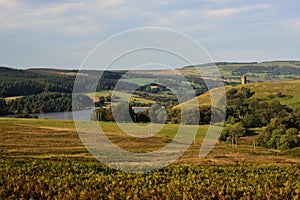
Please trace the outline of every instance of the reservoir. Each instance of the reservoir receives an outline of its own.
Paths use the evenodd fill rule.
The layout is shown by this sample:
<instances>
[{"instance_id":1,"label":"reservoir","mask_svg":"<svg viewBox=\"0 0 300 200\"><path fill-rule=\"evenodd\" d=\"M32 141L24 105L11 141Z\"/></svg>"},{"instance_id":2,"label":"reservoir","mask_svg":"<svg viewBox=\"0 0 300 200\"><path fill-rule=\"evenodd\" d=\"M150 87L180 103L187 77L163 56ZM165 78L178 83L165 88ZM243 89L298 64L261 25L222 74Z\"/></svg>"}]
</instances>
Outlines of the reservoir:
<instances>
[{"instance_id":1,"label":"reservoir","mask_svg":"<svg viewBox=\"0 0 300 200\"><path fill-rule=\"evenodd\" d=\"M35 114L37 115L39 119L47 119L66 120L74 120L73 113L74 112L75 115L77 120L90 120L90 117L93 111L93 109L88 109L86 110L77 110L77 111L54 112L47 113ZM144 111L148 109L148 107L133 107L134 112L140 112ZM3 115L5 116L0 116L0 118L12 118L16 116L14 115Z\"/></svg>"}]
</instances>

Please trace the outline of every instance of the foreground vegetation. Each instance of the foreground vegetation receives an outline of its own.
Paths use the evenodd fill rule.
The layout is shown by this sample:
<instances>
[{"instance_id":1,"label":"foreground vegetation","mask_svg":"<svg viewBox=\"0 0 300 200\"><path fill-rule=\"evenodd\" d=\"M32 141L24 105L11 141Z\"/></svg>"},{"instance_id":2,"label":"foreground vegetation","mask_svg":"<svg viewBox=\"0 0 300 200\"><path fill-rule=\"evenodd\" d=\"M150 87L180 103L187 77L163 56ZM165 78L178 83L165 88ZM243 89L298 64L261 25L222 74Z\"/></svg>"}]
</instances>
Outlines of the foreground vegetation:
<instances>
[{"instance_id":1,"label":"foreground vegetation","mask_svg":"<svg viewBox=\"0 0 300 200\"><path fill-rule=\"evenodd\" d=\"M224 143L218 143L210 154L204 159L198 159L199 148L207 130L207 125L200 126L195 141L184 155L174 164L154 172L133 174L118 171L104 165L92 157L85 148L77 135L73 121L26 119L0 119L0 199L234 199L300 199L300 149L279 152L252 146L253 139L257 138L257 132L261 129L253 129L250 135L240 138L237 146ZM100 122L101 126L105 131L112 142L124 149L137 152L141 149L154 150L166 144L173 137L178 127L178 124L168 124L161 133L147 140L129 140L128 136L121 133L119 127L113 122Z\"/></svg>"},{"instance_id":2,"label":"foreground vegetation","mask_svg":"<svg viewBox=\"0 0 300 200\"><path fill-rule=\"evenodd\" d=\"M230 165L226 166L170 166L160 170L149 173L139 174L133 174L117 171L105 166L94 160L90 159L21 159L0 159L0 197L3 199L234 199L300 199L300 166L280 167L266 167Z\"/></svg>"}]
</instances>

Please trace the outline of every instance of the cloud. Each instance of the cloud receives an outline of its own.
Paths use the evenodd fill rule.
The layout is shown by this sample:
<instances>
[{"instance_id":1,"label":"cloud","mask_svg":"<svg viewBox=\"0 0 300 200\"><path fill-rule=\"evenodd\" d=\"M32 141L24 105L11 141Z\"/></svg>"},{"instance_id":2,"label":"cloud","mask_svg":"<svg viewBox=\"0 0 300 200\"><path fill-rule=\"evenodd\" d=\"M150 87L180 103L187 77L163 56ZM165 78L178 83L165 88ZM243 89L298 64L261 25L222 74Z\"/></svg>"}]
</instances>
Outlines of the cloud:
<instances>
[{"instance_id":1,"label":"cloud","mask_svg":"<svg viewBox=\"0 0 300 200\"><path fill-rule=\"evenodd\" d=\"M11 30L9 29L18 30L30 30L37 31L38 29L42 29L48 26L54 25L65 24L67 19L60 17L63 15L68 12L69 12L79 6L78 3L67 3L56 5L43 6L37 5L33 5L26 3L22 1L12 0L10 4L1 7L1 14L2 14L1 18L0 29L5 30ZM4 2L1 0L0 4Z\"/></svg>"},{"instance_id":2,"label":"cloud","mask_svg":"<svg viewBox=\"0 0 300 200\"><path fill-rule=\"evenodd\" d=\"M14 0L10 1L0 0L0 5L4 5L0 9L0 18L1 16L0 30L4 31L27 30L35 32L44 32L51 33L55 32L59 34L72 34L83 35L96 33L100 33L107 29L107 27L111 26L111 22L118 19L121 20L125 19L129 16L134 15L135 7L127 7L124 0L117 0L101 2L97 1L83 2L56 2L54 3L50 2L46 4L34 4L22 1ZM10 2L7 5L6 2Z\"/></svg>"},{"instance_id":3,"label":"cloud","mask_svg":"<svg viewBox=\"0 0 300 200\"><path fill-rule=\"evenodd\" d=\"M19 3L15 0L0 0L0 7L3 8L10 8L14 7Z\"/></svg>"},{"instance_id":4,"label":"cloud","mask_svg":"<svg viewBox=\"0 0 300 200\"><path fill-rule=\"evenodd\" d=\"M147 26L163 27L178 30L193 37L198 41L220 53L216 56L223 60L236 58L246 59L261 55L254 50L267 47L274 51L274 45L278 43L278 47L281 43L295 44L294 38L300 31L300 20L298 12L291 13L290 9L296 10L297 6L291 3L284 3L256 0L251 3L245 1L227 0L191 0L184 2L177 0L151 0L147 1L133 0L111 0L107 1L91 0L82 1L76 0L61 1L13 0L0 0L0 38L4 49L12 49L0 57L2 61L12 59L8 63L16 62L13 55L9 59L8 53L12 55L18 50L20 56L30 54L40 57L43 51L45 55L44 63L48 62L69 63L83 55L85 50L91 48L99 42L116 33L132 28ZM235 45L241 47L236 51L227 51L235 47L226 42L233 38ZM275 44L270 42L265 46L267 38L273 38L277 39ZM238 55L239 50L248 49L253 46L253 52L243 51ZM35 44L28 49L30 39ZM250 37L254 41L250 44L246 43ZM19 45L24 48L13 48ZM27 61L23 59L25 66ZM250 57L251 52L254 56ZM22 58L19 62L22 64Z\"/></svg>"},{"instance_id":5,"label":"cloud","mask_svg":"<svg viewBox=\"0 0 300 200\"><path fill-rule=\"evenodd\" d=\"M262 9L266 9L271 7L271 5L267 4L257 4L255 5L250 5L239 7L232 8L228 8L212 10L208 10L204 11L204 15L207 17L217 18L230 16L246 12L256 11Z\"/></svg>"},{"instance_id":6,"label":"cloud","mask_svg":"<svg viewBox=\"0 0 300 200\"><path fill-rule=\"evenodd\" d=\"M296 19L294 19L289 22L288 21L288 26L295 31L300 32L300 18Z\"/></svg>"},{"instance_id":7,"label":"cloud","mask_svg":"<svg viewBox=\"0 0 300 200\"><path fill-rule=\"evenodd\" d=\"M233 9L233 8L231 9L226 9L212 10L205 12L205 15L209 17L221 17L231 15L236 14L242 11L238 9Z\"/></svg>"}]
</instances>

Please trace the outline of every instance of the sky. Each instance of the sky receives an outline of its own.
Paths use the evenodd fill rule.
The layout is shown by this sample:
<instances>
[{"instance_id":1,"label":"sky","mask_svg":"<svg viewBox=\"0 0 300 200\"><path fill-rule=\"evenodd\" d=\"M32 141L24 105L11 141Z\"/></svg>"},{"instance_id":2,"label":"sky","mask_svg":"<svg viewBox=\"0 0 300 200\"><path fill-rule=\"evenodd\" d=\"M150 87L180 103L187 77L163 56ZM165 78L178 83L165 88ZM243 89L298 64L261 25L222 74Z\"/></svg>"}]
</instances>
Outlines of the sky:
<instances>
[{"instance_id":1,"label":"sky","mask_svg":"<svg viewBox=\"0 0 300 200\"><path fill-rule=\"evenodd\" d=\"M247 1L235 0L189 0L185 1L175 0L102 0L98 1L92 0L81 1L43 0L0 0L0 65L19 68L46 67L73 69L78 69L91 50L100 43L114 35L127 30L144 27L159 27L178 31L192 38L202 45L213 61L241 61L296 60L300 60L300 0L273 0L251 0ZM124 39L124 45L134 42ZM91 66L99 63L90 61ZM111 49L107 49L108 55Z\"/></svg>"}]
</instances>

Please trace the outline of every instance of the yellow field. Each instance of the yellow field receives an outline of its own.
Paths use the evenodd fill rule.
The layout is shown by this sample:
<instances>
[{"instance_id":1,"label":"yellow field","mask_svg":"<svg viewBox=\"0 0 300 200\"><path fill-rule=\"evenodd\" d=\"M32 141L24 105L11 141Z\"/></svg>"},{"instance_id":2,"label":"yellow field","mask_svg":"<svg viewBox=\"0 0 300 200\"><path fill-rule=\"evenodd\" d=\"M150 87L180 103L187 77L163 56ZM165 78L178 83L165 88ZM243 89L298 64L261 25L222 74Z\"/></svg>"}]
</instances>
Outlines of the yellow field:
<instances>
[{"instance_id":1,"label":"yellow field","mask_svg":"<svg viewBox=\"0 0 300 200\"><path fill-rule=\"evenodd\" d=\"M5 100L7 103L18 98L25 97L23 96L13 96L11 97L6 97Z\"/></svg>"}]
</instances>

